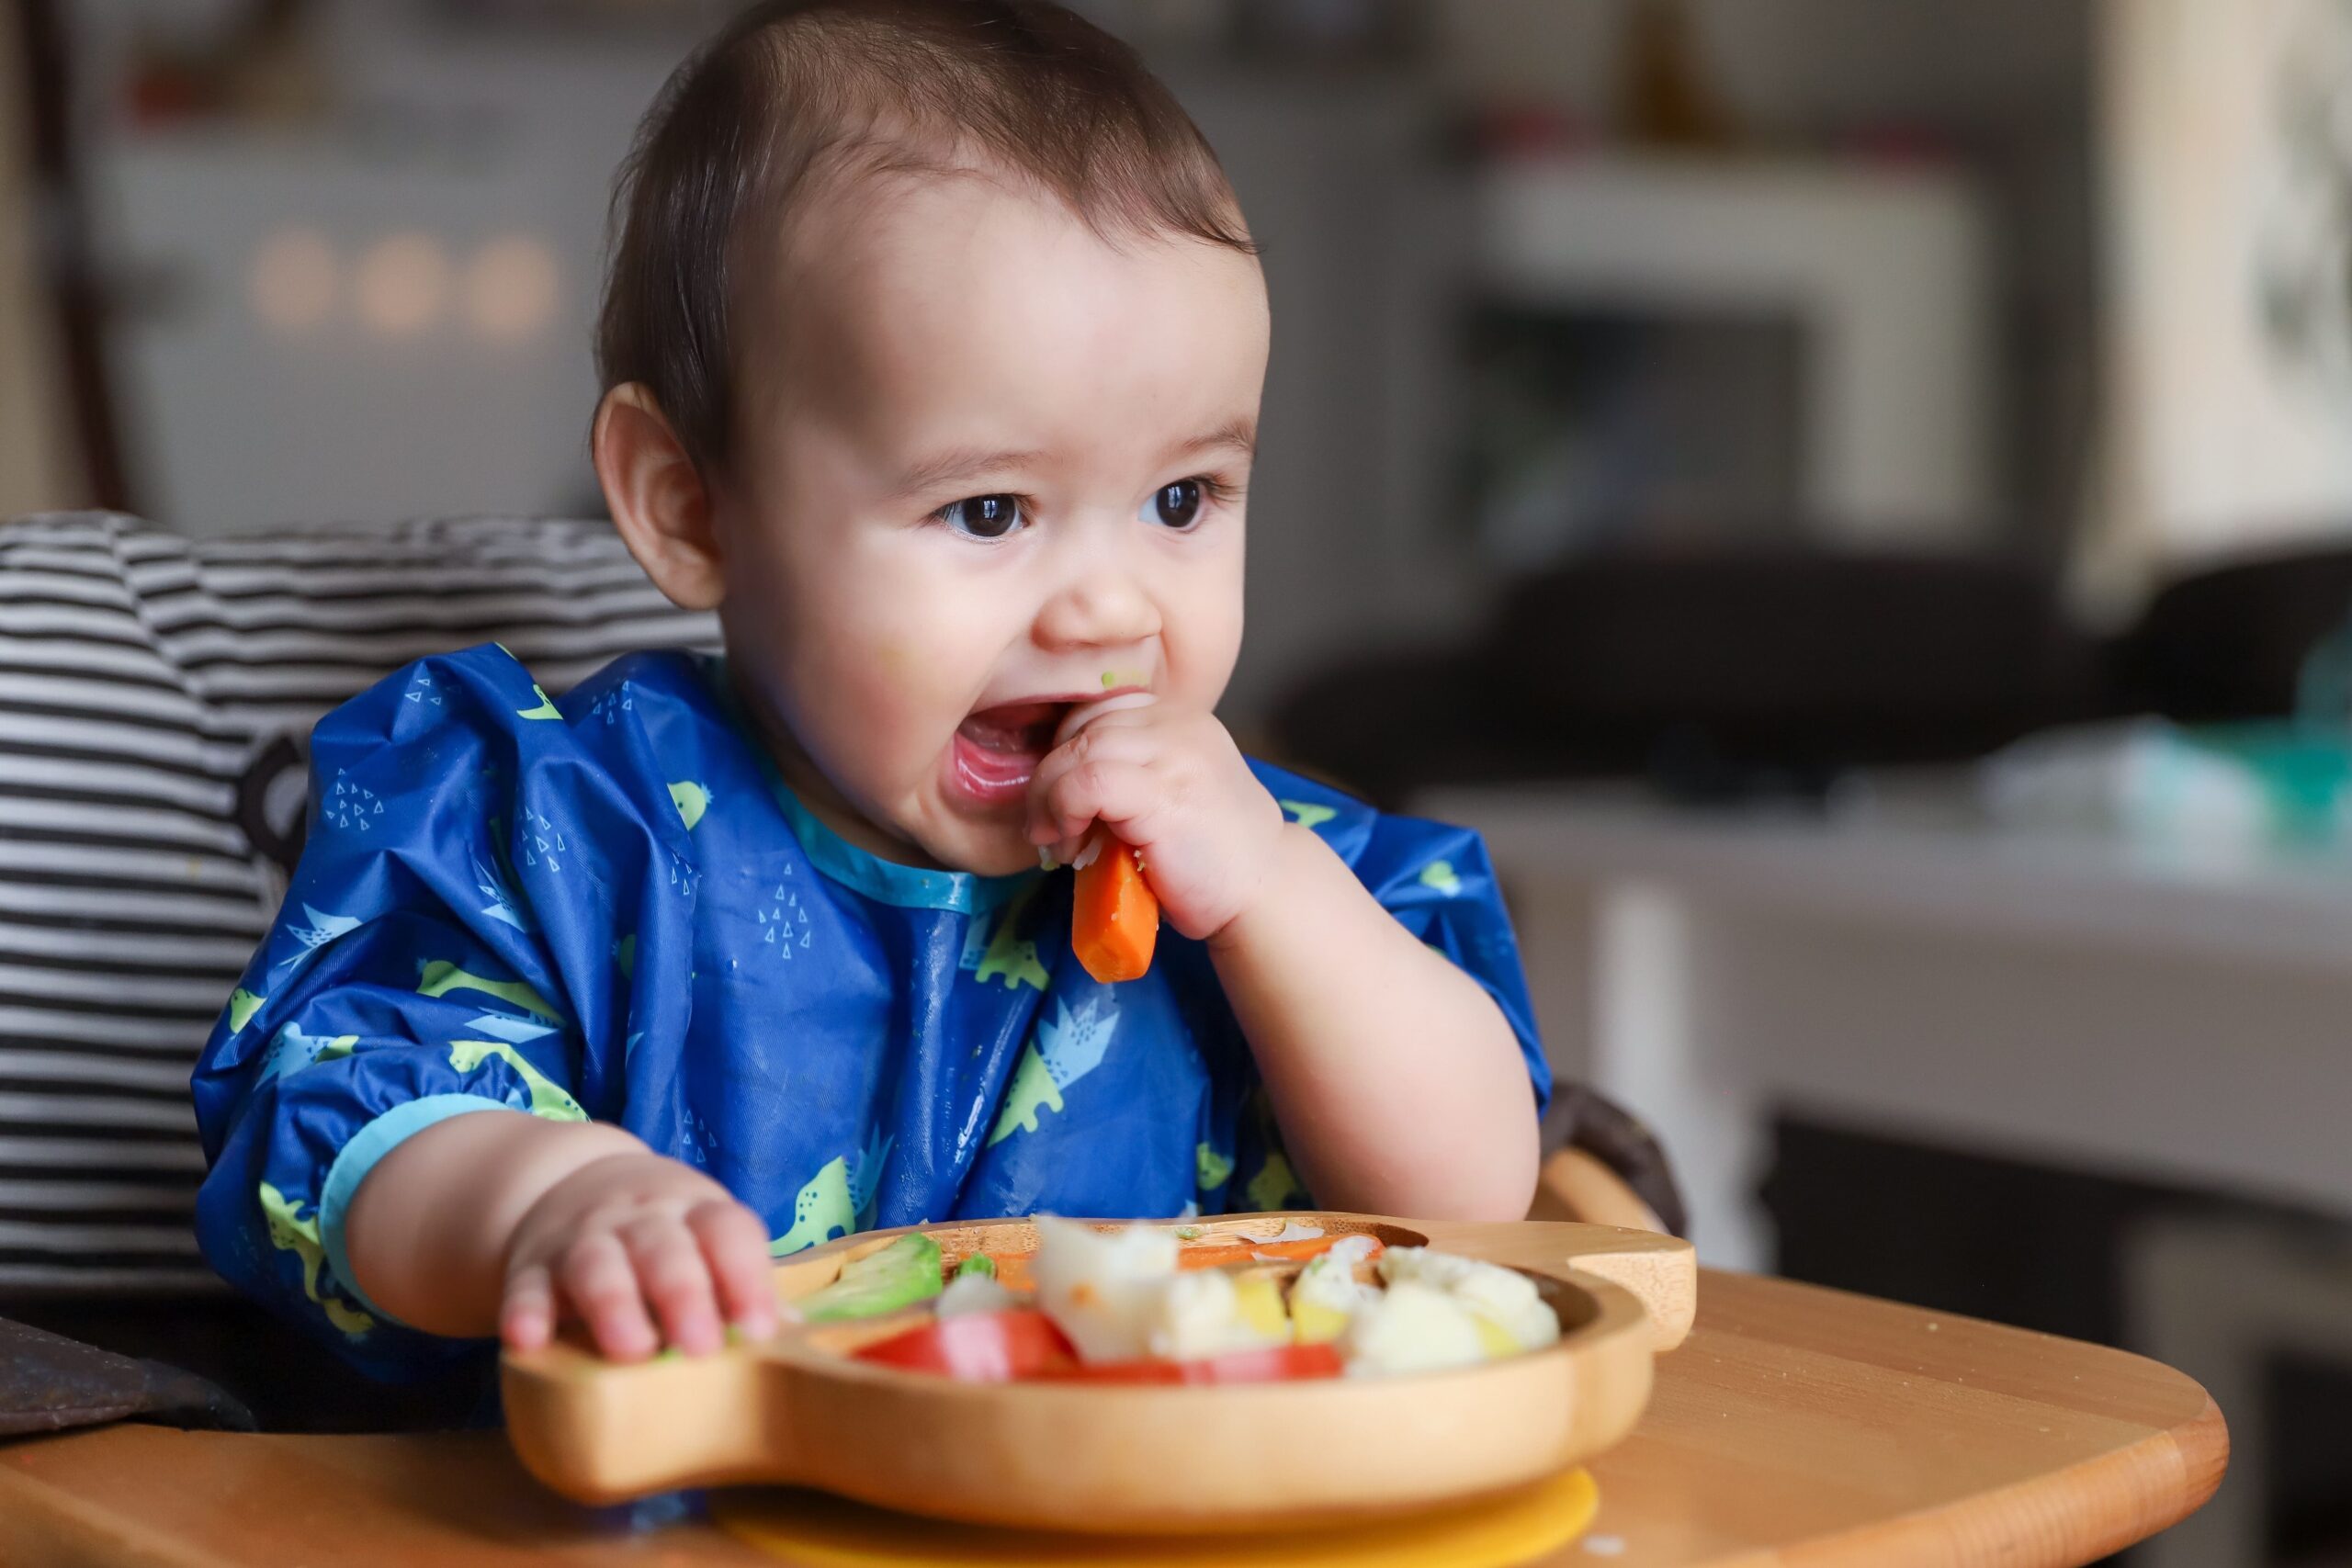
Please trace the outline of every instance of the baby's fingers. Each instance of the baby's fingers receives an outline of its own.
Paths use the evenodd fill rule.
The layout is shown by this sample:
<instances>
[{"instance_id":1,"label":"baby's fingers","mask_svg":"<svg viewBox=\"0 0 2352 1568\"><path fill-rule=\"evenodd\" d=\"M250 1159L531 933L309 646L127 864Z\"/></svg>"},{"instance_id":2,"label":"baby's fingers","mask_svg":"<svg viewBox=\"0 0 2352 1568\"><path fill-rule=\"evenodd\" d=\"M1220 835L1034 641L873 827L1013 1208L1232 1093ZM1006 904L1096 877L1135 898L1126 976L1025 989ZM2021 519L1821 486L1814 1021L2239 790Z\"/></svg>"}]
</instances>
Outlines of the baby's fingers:
<instances>
[{"instance_id":1,"label":"baby's fingers","mask_svg":"<svg viewBox=\"0 0 2352 1568\"><path fill-rule=\"evenodd\" d=\"M1098 820L1114 827L1131 823L1149 810L1155 800L1148 768L1135 762L1094 758L1080 762L1058 776L1039 798L1042 814L1054 841L1074 855L1088 829Z\"/></svg>"},{"instance_id":2,"label":"baby's fingers","mask_svg":"<svg viewBox=\"0 0 2352 1568\"><path fill-rule=\"evenodd\" d=\"M517 1270L507 1281L500 1314L500 1335L504 1344L512 1349L526 1351L543 1348L552 1337L555 1320L555 1301L553 1278L546 1266L533 1263Z\"/></svg>"},{"instance_id":3,"label":"baby's fingers","mask_svg":"<svg viewBox=\"0 0 2352 1568\"><path fill-rule=\"evenodd\" d=\"M585 1235L572 1245L560 1262L559 1280L563 1292L603 1355L616 1360L634 1361L651 1356L659 1344L630 1257L618 1238L605 1231Z\"/></svg>"},{"instance_id":4,"label":"baby's fingers","mask_svg":"<svg viewBox=\"0 0 2352 1568\"><path fill-rule=\"evenodd\" d=\"M685 1223L695 1237L717 1287L720 1309L728 1322L752 1338L765 1338L774 1333L778 1316L774 1290L766 1229L758 1217L741 1204L730 1201L702 1203L687 1213Z\"/></svg>"},{"instance_id":5,"label":"baby's fingers","mask_svg":"<svg viewBox=\"0 0 2352 1568\"><path fill-rule=\"evenodd\" d=\"M1163 747L1148 710L1121 710L1104 713L1096 723L1080 732L1073 732L1067 720L1056 746L1041 760L1033 776L1027 804L1027 825L1031 840L1046 846L1080 838L1087 824L1078 824L1075 831L1056 822L1049 804L1062 781L1072 772L1092 763L1148 764Z\"/></svg>"},{"instance_id":6,"label":"baby's fingers","mask_svg":"<svg viewBox=\"0 0 2352 1568\"><path fill-rule=\"evenodd\" d=\"M641 1218L624 1229L622 1236L645 1299L652 1304L664 1341L692 1356L715 1352L722 1345L722 1331L714 1297L711 1272L693 1233L677 1218L662 1215Z\"/></svg>"}]
</instances>

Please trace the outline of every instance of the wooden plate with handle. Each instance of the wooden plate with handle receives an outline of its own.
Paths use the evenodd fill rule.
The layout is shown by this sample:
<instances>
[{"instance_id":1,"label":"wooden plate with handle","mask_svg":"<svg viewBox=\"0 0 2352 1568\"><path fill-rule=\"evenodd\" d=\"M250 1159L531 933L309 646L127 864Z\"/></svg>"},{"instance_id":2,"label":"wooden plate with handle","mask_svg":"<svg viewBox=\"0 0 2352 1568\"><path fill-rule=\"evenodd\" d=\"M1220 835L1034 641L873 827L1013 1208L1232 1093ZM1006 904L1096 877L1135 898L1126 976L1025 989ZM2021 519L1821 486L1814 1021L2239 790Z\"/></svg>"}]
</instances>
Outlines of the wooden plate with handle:
<instances>
[{"instance_id":1,"label":"wooden plate with handle","mask_svg":"<svg viewBox=\"0 0 2352 1568\"><path fill-rule=\"evenodd\" d=\"M1025 1382L978 1384L852 1359L852 1350L917 1322L914 1314L786 1330L772 1341L701 1358L614 1365L569 1342L504 1359L502 1382L511 1439L526 1465L553 1490L598 1504L677 1487L753 1482L811 1486L884 1506L951 1519L1091 1531L1188 1531L1253 1528L1423 1507L1519 1486L1579 1463L1622 1439L1639 1417L1650 1392L1653 1357L1680 1344L1695 1310L1695 1263L1688 1243L1651 1233L1566 1223L1451 1224L1304 1211L1193 1223L1202 1236L1271 1237L1291 1222L1478 1258L1530 1274L1562 1322L1555 1346L1467 1369L1419 1375L1216 1386ZM843 1265L905 1232L868 1233L798 1254L775 1267L778 1298L793 1301L832 1281ZM1034 1227L1014 1221L925 1226L951 1268L970 1252L1017 1253L1035 1248Z\"/></svg>"}]
</instances>

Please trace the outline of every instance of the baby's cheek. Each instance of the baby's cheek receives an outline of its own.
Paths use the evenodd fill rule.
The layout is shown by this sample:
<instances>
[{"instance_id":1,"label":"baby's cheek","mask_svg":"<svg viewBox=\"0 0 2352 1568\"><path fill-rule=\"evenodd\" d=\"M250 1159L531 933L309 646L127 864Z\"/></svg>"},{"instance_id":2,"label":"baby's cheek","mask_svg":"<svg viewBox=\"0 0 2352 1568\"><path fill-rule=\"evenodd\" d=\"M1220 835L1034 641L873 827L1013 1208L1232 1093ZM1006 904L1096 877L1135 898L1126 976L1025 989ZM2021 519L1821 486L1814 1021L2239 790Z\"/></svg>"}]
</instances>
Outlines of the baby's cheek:
<instances>
[{"instance_id":1,"label":"baby's cheek","mask_svg":"<svg viewBox=\"0 0 2352 1568\"><path fill-rule=\"evenodd\" d=\"M900 635L888 631L867 637L842 638L826 649L812 674L822 694L815 698L826 709L826 729L854 752L859 762L892 772L925 765L962 719L961 685L944 662Z\"/></svg>"}]
</instances>

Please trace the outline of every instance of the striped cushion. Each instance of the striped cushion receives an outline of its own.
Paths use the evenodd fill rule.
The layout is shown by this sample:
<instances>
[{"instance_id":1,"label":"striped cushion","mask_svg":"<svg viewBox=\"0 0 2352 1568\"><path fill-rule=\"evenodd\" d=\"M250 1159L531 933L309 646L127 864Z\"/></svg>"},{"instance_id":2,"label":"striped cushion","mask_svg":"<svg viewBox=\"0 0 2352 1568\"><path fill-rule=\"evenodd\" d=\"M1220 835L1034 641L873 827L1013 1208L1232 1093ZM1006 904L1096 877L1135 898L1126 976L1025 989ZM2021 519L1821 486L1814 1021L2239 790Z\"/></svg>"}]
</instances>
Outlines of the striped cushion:
<instances>
[{"instance_id":1,"label":"striped cushion","mask_svg":"<svg viewBox=\"0 0 2352 1568\"><path fill-rule=\"evenodd\" d=\"M500 640L558 693L619 654L640 648L715 645L712 621L675 610L650 587L606 524L496 519L426 522L369 531L308 529L199 541L116 515L66 513L0 525L0 1293L211 1288L187 1227L202 1165L187 1087L197 1053L273 913L283 882L254 815L258 759L273 769L326 710L416 656ZM295 768L273 797L300 793Z\"/></svg>"}]
</instances>

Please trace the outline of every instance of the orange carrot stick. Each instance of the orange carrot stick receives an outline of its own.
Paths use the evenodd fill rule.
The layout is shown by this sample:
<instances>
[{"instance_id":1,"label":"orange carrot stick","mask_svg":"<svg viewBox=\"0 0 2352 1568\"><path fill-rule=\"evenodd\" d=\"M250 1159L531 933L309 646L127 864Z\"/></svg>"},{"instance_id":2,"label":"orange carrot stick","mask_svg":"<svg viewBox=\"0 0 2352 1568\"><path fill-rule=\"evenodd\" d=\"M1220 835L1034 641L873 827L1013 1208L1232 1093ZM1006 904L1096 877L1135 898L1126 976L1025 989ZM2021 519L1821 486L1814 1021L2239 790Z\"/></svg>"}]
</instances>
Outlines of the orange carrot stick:
<instances>
[{"instance_id":1,"label":"orange carrot stick","mask_svg":"<svg viewBox=\"0 0 2352 1568\"><path fill-rule=\"evenodd\" d=\"M1159 902L1146 881L1132 848L1107 838L1092 862L1077 872L1072 920L1072 948L1085 970L1098 981L1108 984L1139 979L1148 969L1155 945L1159 916Z\"/></svg>"},{"instance_id":2,"label":"orange carrot stick","mask_svg":"<svg viewBox=\"0 0 2352 1568\"><path fill-rule=\"evenodd\" d=\"M1343 1236L1334 1235L1288 1242L1259 1241L1245 1235L1219 1243L1189 1244L1179 1252L1179 1270L1222 1267L1242 1262L1272 1260L1308 1261L1331 1250ZM1375 1237L1367 1258L1376 1257L1384 1247Z\"/></svg>"}]
</instances>

